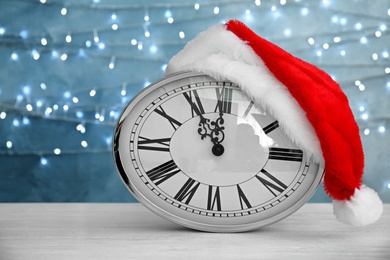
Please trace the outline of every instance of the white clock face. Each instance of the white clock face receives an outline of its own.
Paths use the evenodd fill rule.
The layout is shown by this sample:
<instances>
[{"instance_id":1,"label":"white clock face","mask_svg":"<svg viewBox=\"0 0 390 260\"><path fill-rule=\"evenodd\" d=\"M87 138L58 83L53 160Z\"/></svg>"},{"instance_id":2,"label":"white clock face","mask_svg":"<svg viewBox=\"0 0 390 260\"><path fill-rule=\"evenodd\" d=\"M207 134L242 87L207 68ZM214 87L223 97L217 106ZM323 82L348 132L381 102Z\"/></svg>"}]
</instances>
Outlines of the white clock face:
<instances>
[{"instance_id":1,"label":"white clock face","mask_svg":"<svg viewBox=\"0 0 390 260\"><path fill-rule=\"evenodd\" d=\"M305 203L315 191L322 177L323 169L291 142L280 128L277 120L263 110L254 106L253 102L234 83L217 81L207 76L189 72L174 75L164 79L147 88L131 101L118 122L114 135L114 155L117 167L125 184L136 198L148 208L167 219L192 228L209 231L222 232L242 231L257 228L277 221L291 214Z\"/></svg>"}]
</instances>

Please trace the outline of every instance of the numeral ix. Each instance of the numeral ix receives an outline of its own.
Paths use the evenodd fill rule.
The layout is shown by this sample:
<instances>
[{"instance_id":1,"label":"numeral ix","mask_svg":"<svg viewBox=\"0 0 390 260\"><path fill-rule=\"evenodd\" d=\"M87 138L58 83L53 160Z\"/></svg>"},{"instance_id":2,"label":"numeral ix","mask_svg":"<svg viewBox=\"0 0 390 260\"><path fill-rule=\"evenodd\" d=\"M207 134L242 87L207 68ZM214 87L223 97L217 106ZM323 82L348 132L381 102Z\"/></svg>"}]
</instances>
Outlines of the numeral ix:
<instances>
[{"instance_id":1,"label":"numeral ix","mask_svg":"<svg viewBox=\"0 0 390 260\"><path fill-rule=\"evenodd\" d=\"M138 149L156 151L169 152L169 148L170 140L172 139L168 138L150 139L143 137L139 136L138 141Z\"/></svg>"}]
</instances>

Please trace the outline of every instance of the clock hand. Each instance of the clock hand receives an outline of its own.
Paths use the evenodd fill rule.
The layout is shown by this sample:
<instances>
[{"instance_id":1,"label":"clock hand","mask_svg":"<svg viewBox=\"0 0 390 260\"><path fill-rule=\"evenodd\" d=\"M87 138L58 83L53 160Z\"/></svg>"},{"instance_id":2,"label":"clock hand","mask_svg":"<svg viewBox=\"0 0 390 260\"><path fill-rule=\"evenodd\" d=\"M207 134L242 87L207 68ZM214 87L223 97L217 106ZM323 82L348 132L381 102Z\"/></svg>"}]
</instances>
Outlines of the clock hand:
<instances>
[{"instance_id":1,"label":"clock hand","mask_svg":"<svg viewBox=\"0 0 390 260\"><path fill-rule=\"evenodd\" d=\"M212 151L212 153L216 156L221 156L224 152L224 148L221 144L225 137L225 135L223 131L225 129L222 125L224 124L223 113L220 113L218 118L214 121L210 121L210 119L208 119L200 115L200 120L199 125L198 132L201 136L202 140L208 136L211 140L213 144Z\"/></svg>"}]
</instances>

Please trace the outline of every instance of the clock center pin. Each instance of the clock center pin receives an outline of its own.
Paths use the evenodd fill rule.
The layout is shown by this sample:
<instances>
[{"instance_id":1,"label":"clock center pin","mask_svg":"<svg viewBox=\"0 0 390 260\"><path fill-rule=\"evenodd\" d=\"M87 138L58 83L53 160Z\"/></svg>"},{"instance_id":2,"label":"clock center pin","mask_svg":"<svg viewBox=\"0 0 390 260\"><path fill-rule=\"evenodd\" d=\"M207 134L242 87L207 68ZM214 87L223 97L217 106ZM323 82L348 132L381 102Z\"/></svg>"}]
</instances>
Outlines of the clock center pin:
<instances>
[{"instance_id":1,"label":"clock center pin","mask_svg":"<svg viewBox=\"0 0 390 260\"><path fill-rule=\"evenodd\" d=\"M223 186L229 186L244 182L252 178L261 171L267 162L269 155L268 140L262 129L258 124L232 114L224 114L224 133L225 137L222 144L209 142L211 141L201 140L197 131L199 124L199 116L194 117L179 127L171 138L170 147L170 153L177 166L189 177L194 180L208 185ZM208 113L203 116L215 122L219 117L219 113Z\"/></svg>"}]
</instances>

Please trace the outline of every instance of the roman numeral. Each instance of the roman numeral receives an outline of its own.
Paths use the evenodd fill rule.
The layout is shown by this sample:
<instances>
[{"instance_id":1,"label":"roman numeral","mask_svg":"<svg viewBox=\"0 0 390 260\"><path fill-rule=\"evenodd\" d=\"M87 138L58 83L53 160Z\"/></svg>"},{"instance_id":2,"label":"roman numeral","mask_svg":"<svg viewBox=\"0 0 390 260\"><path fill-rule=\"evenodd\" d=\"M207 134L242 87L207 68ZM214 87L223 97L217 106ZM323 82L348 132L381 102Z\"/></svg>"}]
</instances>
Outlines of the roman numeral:
<instances>
[{"instance_id":1,"label":"roman numeral","mask_svg":"<svg viewBox=\"0 0 390 260\"><path fill-rule=\"evenodd\" d=\"M215 206L217 211L221 211L221 200L219 187L216 187L215 192L213 186L209 186L208 193L208 199L207 206L207 210L215 210Z\"/></svg>"},{"instance_id":2,"label":"roman numeral","mask_svg":"<svg viewBox=\"0 0 390 260\"><path fill-rule=\"evenodd\" d=\"M216 88L216 92L217 98L218 101L216 106L214 112L219 111L219 113L231 113L232 105L232 101L233 89L231 89L223 87L222 89L218 88Z\"/></svg>"},{"instance_id":3,"label":"roman numeral","mask_svg":"<svg viewBox=\"0 0 390 260\"><path fill-rule=\"evenodd\" d=\"M246 208L250 208L252 207L249 201L243 192L240 186L239 185L235 185L237 186L238 193L240 204L242 210ZM247 207L244 207L244 203L245 205Z\"/></svg>"},{"instance_id":4,"label":"roman numeral","mask_svg":"<svg viewBox=\"0 0 390 260\"><path fill-rule=\"evenodd\" d=\"M270 174L270 173L263 169L262 168L261 172L264 176L268 177L268 180L262 177L263 176L256 175L256 178L272 193L275 197L280 193L287 189L287 185L286 185L274 176Z\"/></svg>"},{"instance_id":5,"label":"roman numeral","mask_svg":"<svg viewBox=\"0 0 390 260\"><path fill-rule=\"evenodd\" d=\"M271 132L279 127L279 125L278 121L274 121L274 122L270 124L263 128L263 130L265 133L266 134L270 133Z\"/></svg>"},{"instance_id":6,"label":"roman numeral","mask_svg":"<svg viewBox=\"0 0 390 260\"><path fill-rule=\"evenodd\" d=\"M179 172L180 172L180 170L173 160L170 160L146 172L146 173L150 180L154 182L157 186L158 185L170 178Z\"/></svg>"},{"instance_id":7,"label":"roman numeral","mask_svg":"<svg viewBox=\"0 0 390 260\"><path fill-rule=\"evenodd\" d=\"M190 178L189 178L184 185L175 196L174 199L183 202L183 200L185 200L184 203L188 205L194 195L200 184L200 183Z\"/></svg>"},{"instance_id":8,"label":"roman numeral","mask_svg":"<svg viewBox=\"0 0 390 260\"><path fill-rule=\"evenodd\" d=\"M253 102L250 102L248 106L243 115L243 118L246 118L248 115L254 104Z\"/></svg>"},{"instance_id":9,"label":"roman numeral","mask_svg":"<svg viewBox=\"0 0 390 260\"><path fill-rule=\"evenodd\" d=\"M150 139L143 137L139 136L138 139L138 149L147 150L158 151L169 152L169 144L171 139L170 138Z\"/></svg>"},{"instance_id":10,"label":"roman numeral","mask_svg":"<svg viewBox=\"0 0 390 260\"><path fill-rule=\"evenodd\" d=\"M297 149L281 148L274 147L270 147L269 152L269 159L279 160L292 161L296 161L301 162L303 158L303 154L302 150Z\"/></svg>"},{"instance_id":11,"label":"roman numeral","mask_svg":"<svg viewBox=\"0 0 390 260\"><path fill-rule=\"evenodd\" d=\"M177 128L181 126L182 124L178 121L167 114L166 113L162 107L160 106L154 110L157 113L167 119L174 129L177 130Z\"/></svg>"},{"instance_id":12,"label":"roman numeral","mask_svg":"<svg viewBox=\"0 0 390 260\"><path fill-rule=\"evenodd\" d=\"M192 118L195 114L197 115L201 115L205 113L205 112L198 94L196 90L192 90L194 91L190 91L189 94L187 92L183 93L184 96L190 105L191 107ZM193 98L194 96L195 101L194 103ZM192 94L193 92L193 96Z\"/></svg>"}]
</instances>

